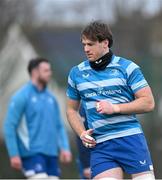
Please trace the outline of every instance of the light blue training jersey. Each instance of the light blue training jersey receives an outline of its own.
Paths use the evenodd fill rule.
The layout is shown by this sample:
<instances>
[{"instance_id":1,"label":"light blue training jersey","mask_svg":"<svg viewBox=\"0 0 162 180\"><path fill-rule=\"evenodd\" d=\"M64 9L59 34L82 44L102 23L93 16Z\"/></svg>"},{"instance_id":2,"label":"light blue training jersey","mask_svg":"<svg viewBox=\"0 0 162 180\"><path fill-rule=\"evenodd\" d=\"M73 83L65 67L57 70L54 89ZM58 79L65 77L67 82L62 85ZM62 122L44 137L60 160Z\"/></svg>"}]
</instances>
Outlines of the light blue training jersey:
<instances>
[{"instance_id":1,"label":"light blue training jersey","mask_svg":"<svg viewBox=\"0 0 162 180\"><path fill-rule=\"evenodd\" d=\"M46 155L57 156L59 150L69 150L69 144L67 134L65 129L60 115L59 108L58 104L53 94L46 88L42 91L38 90L36 86L31 83L33 82L28 82L19 90L13 95L10 101L7 113L4 124L4 134L5 140L9 154L12 157L18 155L22 157L26 157L37 154L37 153L41 153Z\"/></svg>"},{"instance_id":2,"label":"light blue training jersey","mask_svg":"<svg viewBox=\"0 0 162 180\"><path fill-rule=\"evenodd\" d=\"M107 66L105 70L97 71L93 70L90 66L88 59L77 66L72 68L68 78L67 96L71 99L78 101L82 100L83 107L85 108L89 128L95 129L93 135L98 143L111 139L121 137L127 136L135 134L142 133L141 127L137 119L135 114L128 115L116 114L111 115L103 114L99 114L96 109L96 102L100 100L105 100L109 101L114 104L128 103L134 100L135 98L134 94L139 90L149 85L148 84L145 79L138 65L131 61L124 58L113 55L112 58L111 63Z\"/></svg>"}]
</instances>

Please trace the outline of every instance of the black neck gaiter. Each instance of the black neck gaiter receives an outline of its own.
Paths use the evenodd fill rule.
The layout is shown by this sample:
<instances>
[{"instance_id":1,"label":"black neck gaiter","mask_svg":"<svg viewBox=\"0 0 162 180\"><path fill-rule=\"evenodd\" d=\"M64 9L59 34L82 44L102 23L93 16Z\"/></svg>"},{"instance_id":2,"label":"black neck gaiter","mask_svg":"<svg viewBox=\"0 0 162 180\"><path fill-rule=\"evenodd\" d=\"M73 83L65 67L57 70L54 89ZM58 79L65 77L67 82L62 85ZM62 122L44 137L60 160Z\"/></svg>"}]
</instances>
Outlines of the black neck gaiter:
<instances>
[{"instance_id":1,"label":"black neck gaiter","mask_svg":"<svg viewBox=\"0 0 162 180\"><path fill-rule=\"evenodd\" d=\"M95 61L91 62L93 61L89 61L91 68L97 71L104 70L111 61L113 54L111 50L110 51L100 58Z\"/></svg>"}]
</instances>

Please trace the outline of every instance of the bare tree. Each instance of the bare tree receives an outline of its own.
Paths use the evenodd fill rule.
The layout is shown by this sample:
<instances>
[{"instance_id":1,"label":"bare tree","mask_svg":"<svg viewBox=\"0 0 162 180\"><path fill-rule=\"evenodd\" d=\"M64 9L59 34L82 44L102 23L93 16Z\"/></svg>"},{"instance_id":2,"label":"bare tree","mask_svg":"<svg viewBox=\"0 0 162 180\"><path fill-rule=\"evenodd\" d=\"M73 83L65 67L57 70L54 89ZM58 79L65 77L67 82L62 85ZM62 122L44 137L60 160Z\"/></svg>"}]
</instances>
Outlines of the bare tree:
<instances>
[{"instance_id":1,"label":"bare tree","mask_svg":"<svg viewBox=\"0 0 162 180\"><path fill-rule=\"evenodd\" d=\"M20 0L0 0L0 15L1 19L0 24L0 49L3 42L3 37L4 37L9 26L15 22L22 24L25 23L32 23L34 16L34 6L36 2L37 1L27 0L28 1Z\"/></svg>"}]
</instances>

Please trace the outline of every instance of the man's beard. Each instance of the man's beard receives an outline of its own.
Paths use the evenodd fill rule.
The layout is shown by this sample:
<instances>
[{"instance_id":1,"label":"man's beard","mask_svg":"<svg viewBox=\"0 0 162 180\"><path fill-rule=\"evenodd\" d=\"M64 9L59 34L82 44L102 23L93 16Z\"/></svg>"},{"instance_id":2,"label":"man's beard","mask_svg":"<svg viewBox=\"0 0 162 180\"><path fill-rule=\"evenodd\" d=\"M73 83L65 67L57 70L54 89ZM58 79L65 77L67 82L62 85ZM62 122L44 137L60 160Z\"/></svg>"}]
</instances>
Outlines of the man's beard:
<instances>
[{"instance_id":1,"label":"man's beard","mask_svg":"<svg viewBox=\"0 0 162 180\"><path fill-rule=\"evenodd\" d=\"M46 81L43 79L39 77L38 79L38 83L40 83L43 87L44 89L47 85L47 81Z\"/></svg>"}]
</instances>

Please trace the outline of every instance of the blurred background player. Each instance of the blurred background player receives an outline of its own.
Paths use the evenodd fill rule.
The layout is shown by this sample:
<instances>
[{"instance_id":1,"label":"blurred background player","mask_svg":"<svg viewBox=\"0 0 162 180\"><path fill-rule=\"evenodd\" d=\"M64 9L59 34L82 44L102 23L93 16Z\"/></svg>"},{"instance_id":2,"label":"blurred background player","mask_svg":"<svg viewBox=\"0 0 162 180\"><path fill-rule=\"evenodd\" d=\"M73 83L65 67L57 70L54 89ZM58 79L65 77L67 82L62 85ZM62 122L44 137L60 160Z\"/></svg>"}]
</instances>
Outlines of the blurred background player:
<instances>
[{"instance_id":1,"label":"blurred background player","mask_svg":"<svg viewBox=\"0 0 162 180\"><path fill-rule=\"evenodd\" d=\"M71 154L67 135L61 118L58 104L54 95L48 90L47 85L50 80L52 74L51 67L48 60L43 58L36 58L29 61L28 70L31 80L21 88L13 95L9 104L8 111L5 119L4 126L4 132L5 140L10 158L10 162L12 167L18 170L22 170L24 174L27 178L49 178L49 177L54 179L60 177L60 171L58 162L58 158L60 155L60 160L65 163L69 163L72 157Z\"/></svg>"},{"instance_id":2,"label":"blurred background player","mask_svg":"<svg viewBox=\"0 0 162 180\"><path fill-rule=\"evenodd\" d=\"M78 165L80 174L80 178L83 179L90 179L91 175L90 164L90 150L84 146L80 138L77 135L76 139L77 137L76 142L77 140L78 157L77 161ZM81 105L79 112L80 115L85 128L88 129L88 124L86 118L86 114L84 109Z\"/></svg>"},{"instance_id":3,"label":"blurred background player","mask_svg":"<svg viewBox=\"0 0 162 180\"><path fill-rule=\"evenodd\" d=\"M115 56L110 49L113 43L113 39L112 34L108 26L104 23L100 21L94 21L86 26L81 35L81 39L84 49L84 51L88 59L77 66L73 67L69 74L67 94L68 98L67 103L67 116L70 124L81 139L85 146L91 148L91 177L95 179L105 178L108 179L123 179L123 171L131 175L134 180L143 179L152 180L154 177L153 167L150 155L142 129L135 114L140 114L152 111L155 105L153 96L151 90L138 65L131 61L121 57ZM87 131L80 121L80 117L78 111L80 104L80 100L86 111L86 116L89 128Z\"/></svg>"}]
</instances>

